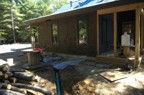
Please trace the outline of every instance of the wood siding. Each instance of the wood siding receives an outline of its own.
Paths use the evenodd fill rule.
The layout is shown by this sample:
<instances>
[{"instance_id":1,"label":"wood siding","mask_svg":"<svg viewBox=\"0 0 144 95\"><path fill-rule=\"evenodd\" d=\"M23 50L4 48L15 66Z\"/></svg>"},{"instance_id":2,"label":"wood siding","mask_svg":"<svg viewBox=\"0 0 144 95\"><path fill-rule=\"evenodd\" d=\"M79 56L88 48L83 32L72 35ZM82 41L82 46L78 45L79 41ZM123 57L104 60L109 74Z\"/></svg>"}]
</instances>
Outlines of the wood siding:
<instances>
[{"instance_id":1,"label":"wood siding","mask_svg":"<svg viewBox=\"0 0 144 95\"><path fill-rule=\"evenodd\" d=\"M39 40L40 38L40 44L42 48L44 48L49 51L52 52L64 53L73 54L83 55L94 56L96 55L96 23L96 12L86 14L87 17L88 15L88 44L78 45L78 30L77 24L78 16L68 17L67 18L63 18L55 20L44 22L42 22L39 26L40 35ZM57 23L58 25L58 32L59 30L58 39L58 44L52 44L51 24L53 23ZM79 15L79 16L83 16L84 15Z\"/></svg>"}]
</instances>

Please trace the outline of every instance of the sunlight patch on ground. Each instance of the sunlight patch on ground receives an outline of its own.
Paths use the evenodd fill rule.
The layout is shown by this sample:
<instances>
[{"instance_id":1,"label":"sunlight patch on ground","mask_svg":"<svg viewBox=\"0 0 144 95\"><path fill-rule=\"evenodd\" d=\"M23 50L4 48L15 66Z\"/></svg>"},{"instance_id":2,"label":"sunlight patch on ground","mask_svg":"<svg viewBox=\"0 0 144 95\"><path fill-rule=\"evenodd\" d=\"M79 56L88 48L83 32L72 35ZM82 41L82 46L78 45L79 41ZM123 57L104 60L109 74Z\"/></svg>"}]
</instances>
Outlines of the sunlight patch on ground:
<instances>
[{"instance_id":1,"label":"sunlight patch on ground","mask_svg":"<svg viewBox=\"0 0 144 95\"><path fill-rule=\"evenodd\" d=\"M117 86L119 89L119 85L123 85L121 87L121 89L124 89L125 86L129 86L140 89L143 89L144 82L143 84L144 81L143 78L144 80L144 75L141 73L136 73L138 74L134 74L129 77L128 78L119 80L116 82L114 83L121 83Z\"/></svg>"},{"instance_id":2,"label":"sunlight patch on ground","mask_svg":"<svg viewBox=\"0 0 144 95\"><path fill-rule=\"evenodd\" d=\"M129 76L125 78L121 79L111 82L105 78L101 76L98 74L92 74L87 77L83 80L78 82L76 85L75 87L74 85L74 90L76 89L81 93L84 95L142 95L140 91L141 91L141 88L143 92L144 82L144 74L143 74L144 72L131 72L133 73L129 73ZM134 93L139 93L137 94Z\"/></svg>"},{"instance_id":3,"label":"sunlight patch on ground","mask_svg":"<svg viewBox=\"0 0 144 95\"><path fill-rule=\"evenodd\" d=\"M10 66L14 66L18 61L22 61L21 58L22 57L24 56L22 52L21 54L21 50L31 48L31 44L22 44L16 43L18 44L10 44L0 45L0 64L6 64L6 63Z\"/></svg>"},{"instance_id":4,"label":"sunlight patch on ground","mask_svg":"<svg viewBox=\"0 0 144 95\"><path fill-rule=\"evenodd\" d=\"M18 44L10 44L4 45L0 45L0 51L1 49L0 54L8 53L13 52L14 52L19 49L30 48L31 46L31 44L20 44L16 43Z\"/></svg>"},{"instance_id":5,"label":"sunlight patch on ground","mask_svg":"<svg viewBox=\"0 0 144 95\"><path fill-rule=\"evenodd\" d=\"M127 88L126 87L124 83L120 83L122 84L117 84L114 89L116 91L118 91L124 93Z\"/></svg>"},{"instance_id":6,"label":"sunlight patch on ground","mask_svg":"<svg viewBox=\"0 0 144 95\"><path fill-rule=\"evenodd\" d=\"M7 62L5 60L1 59L0 60L0 64L5 64Z\"/></svg>"},{"instance_id":7,"label":"sunlight patch on ground","mask_svg":"<svg viewBox=\"0 0 144 95\"><path fill-rule=\"evenodd\" d=\"M14 66L15 64L14 63L14 59L12 58L7 58L7 60L6 61L2 59L0 59L0 65L4 64L8 64L10 66Z\"/></svg>"}]
</instances>

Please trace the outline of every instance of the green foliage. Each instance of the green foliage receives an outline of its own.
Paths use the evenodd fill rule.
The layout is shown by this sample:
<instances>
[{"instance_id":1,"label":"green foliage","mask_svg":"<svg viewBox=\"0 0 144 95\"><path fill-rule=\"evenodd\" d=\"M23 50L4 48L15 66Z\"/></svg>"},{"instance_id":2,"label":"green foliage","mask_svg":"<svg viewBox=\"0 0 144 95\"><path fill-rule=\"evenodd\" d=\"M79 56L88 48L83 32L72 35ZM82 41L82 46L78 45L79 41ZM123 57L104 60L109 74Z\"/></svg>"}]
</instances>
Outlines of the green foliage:
<instances>
[{"instance_id":1,"label":"green foliage","mask_svg":"<svg viewBox=\"0 0 144 95\"><path fill-rule=\"evenodd\" d=\"M1 21L0 24L0 40L4 40L7 39L3 36L6 34L5 27L6 29L6 25L3 25L9 21L5 19L8 17L8 14L6 14L6 11L10 5L10 4L3 1L1 1L0 4L0 18L1 16L0 21Z\"/></svg>"},{"instance_id":2,"label":"green foliage","mask_svg":"<svg viewBox=\"0 0 144 95\"><path fill-rule=\"evenodd\" d=\"M66 1L68 0L51 0L51 6L53 10L53 13L55 11L61 7L68 2Z\"/></svg>"},{"instance_id":3,"label":"green foliage","mask_svg":"<svg viewBox=\"0 0 144 95\"><path fill-rule=\"evenodd\" d=\"M35 29L35 34L38 35L38 33L37 28L27 29L28 25L23 24L23 21L38 17L42 16L47 15L55 11L62 6L68 1L66 0L0 0L0 33L0 40L6 40L8 42L13 41L13 35L12 28L13 30L12 21L12 15L14 18L14 30L17 41L17 42L21 42L30 41L30 36L33 32Z\"/></svg>"},{"instance_id":4,"label":"green foliage","mask_svg":"<svg viewBox=\"0 0 144 95\"><path fill-rule=\"evenodd\" d=\"M2 37L7 34L4 32L0 32L0 42L2 40L6 40L6 38Z\"/></svg>"},{"instance_id":5,"label":"green foliage","mask_svg":"<svg viewBox=\"0 0 144 95\"><path fill-rule=\"evenodd\" d=\"M19 31L20 29L20 24L23 20L24 15L22 14L20 14L20 10L19 7L17 7L15 2L12 2L8 0L4 0L6 1L1 1L0 4L2 10L1 11L0 16L1 14L0 25L0 29L2 38L6 40L8 43L9 41L13 42L13 38L12 23L12 17L13 15L14 22L14 26L15 32Z\"/></svg>"}]
</instances>

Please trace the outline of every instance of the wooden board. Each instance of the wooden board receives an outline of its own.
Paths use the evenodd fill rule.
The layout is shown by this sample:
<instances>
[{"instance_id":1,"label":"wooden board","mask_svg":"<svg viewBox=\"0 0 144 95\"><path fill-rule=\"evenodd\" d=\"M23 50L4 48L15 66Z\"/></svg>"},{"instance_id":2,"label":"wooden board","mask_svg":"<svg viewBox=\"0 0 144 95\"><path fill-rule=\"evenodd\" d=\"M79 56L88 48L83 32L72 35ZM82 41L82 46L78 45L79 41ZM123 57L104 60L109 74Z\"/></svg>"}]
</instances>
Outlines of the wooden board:
<instances>
[{"instance_id":1,"label":"wooden board","mask_svg":"<svg viewBox=\"0 0 144 95\"><path fill-rule=\"evenodd\" d=\"M140 61L139 62L140 52L140 12L141 14L140 10L141 11L138 7L138 9L136 9L136 23L135 21L136 27L136 31L135 35L136 33L135 38L135 57L134 68L135 68L139 67Z\"/></svg>"},{"instance_id":2,"label":"wooden board","mask_svg":"<svg viewBox=\"0 0 144 95\"><path fill-rule=\"evenodd\" d=\"M100 73L101 76L112 82L122 79L129 77L131 75L127 72L123 72L116 70L109 70L111 71L107 71Z\"/></svg>"},{"instance_id":3,"label":"wooden board","mask_svg":"<svg viewBox=\"0 0 144 95\"><path fill-rule=\"evenodd\" d=\"M97 11L98 16L99 15L112 13L125 11L134 10L138 8L143 8L144 4L144 3L133 3L135 4L130 4L119 6L107 8L105 9L106 8L98 10Z\"/></svg>"},{"instance_id":4,"label":"wooden board","mask_svg":"<svg viewBox=\"0 0 144 95\"><path fill-rule=\"evenodd\" d=\"M97 38L96 40L97 44L96 42L97 47L97 51L96 49L97 55L99 55L99 15L96 16L97 20L96 18L97 22L96 20L97 25L96 28L97 26L96 36Z\"/></svg>"},{"instance_id":5,"label":"wooden board","mask_svg":"<svg viewBox=\"0 0 144 95\"><path fill-rule=\"evenodd\" d=\"M117 55L117 13L115 11L114 16L114 57L118 56Z\"/></svg>"}]
</instances>

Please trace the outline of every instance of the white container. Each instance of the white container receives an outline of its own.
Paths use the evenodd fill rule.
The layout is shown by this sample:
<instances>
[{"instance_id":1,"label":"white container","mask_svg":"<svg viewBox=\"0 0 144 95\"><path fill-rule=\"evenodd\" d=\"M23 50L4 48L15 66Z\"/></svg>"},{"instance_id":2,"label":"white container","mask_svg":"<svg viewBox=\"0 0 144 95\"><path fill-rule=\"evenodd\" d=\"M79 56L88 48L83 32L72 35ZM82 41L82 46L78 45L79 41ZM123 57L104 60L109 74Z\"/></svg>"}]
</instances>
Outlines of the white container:
<instances>
[{"instance_id":1,"label":"white container","mask_svg":"<svg viewBox=\"0 0 144 95\"><path fill-rule=\"evenodd\" d=\"M130 35L127 34L127 32L123 32L125 33L121 36L121 46L130 46Z\"/></svg>"},{"instance_id":2,"label":"white container","mask_svg":"<svg viewBox=\"0 0 144 95\"><path fill-rule=\"evenodd\" d=\"M9 58L8 57L7 62L9 66L13 66L14 65L13 62L14 62L13 58Z\"/></svg>"}]
</instances>

